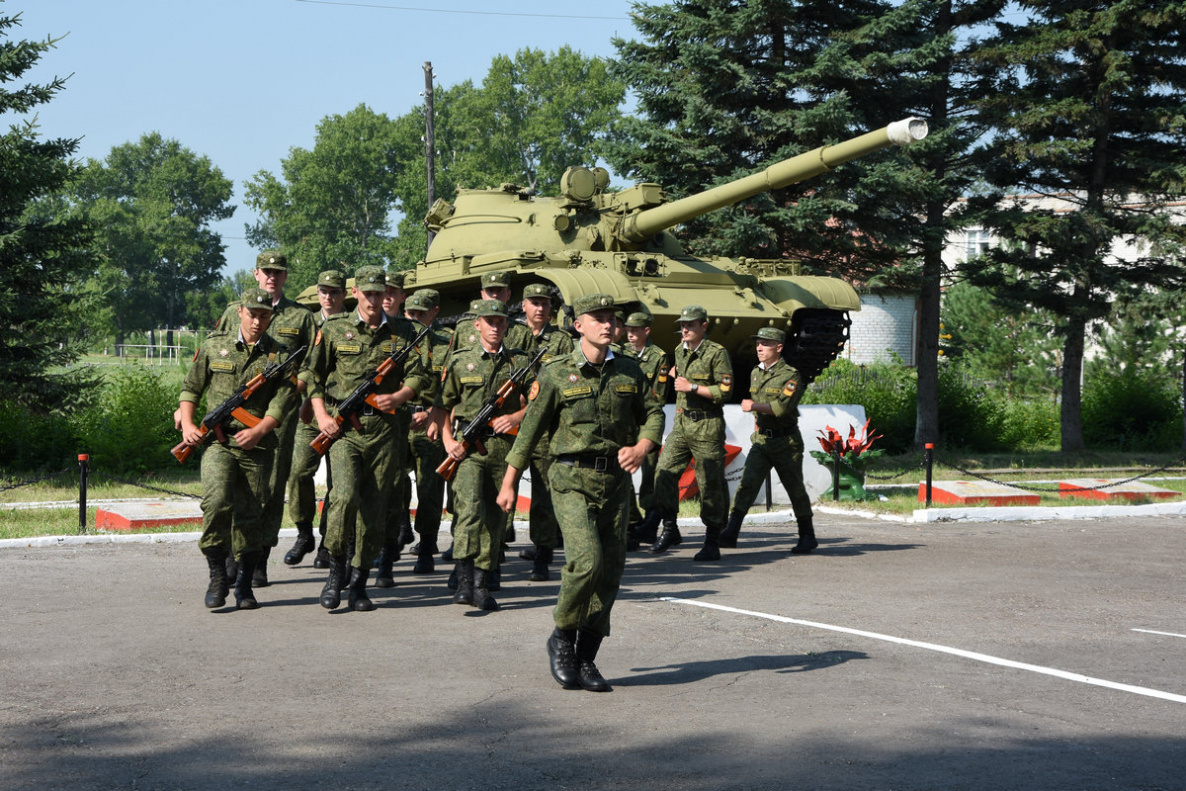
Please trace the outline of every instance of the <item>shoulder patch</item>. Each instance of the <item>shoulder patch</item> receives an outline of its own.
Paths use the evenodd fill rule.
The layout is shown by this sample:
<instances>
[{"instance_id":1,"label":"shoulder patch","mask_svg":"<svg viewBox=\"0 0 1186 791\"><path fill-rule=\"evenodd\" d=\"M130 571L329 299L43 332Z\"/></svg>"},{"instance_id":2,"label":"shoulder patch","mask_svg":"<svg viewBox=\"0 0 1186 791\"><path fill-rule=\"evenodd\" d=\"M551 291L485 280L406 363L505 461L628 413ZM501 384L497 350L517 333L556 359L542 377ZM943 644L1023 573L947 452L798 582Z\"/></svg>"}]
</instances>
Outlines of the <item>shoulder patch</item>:
<instances>
[{"instance_id":1,"label":"shoulder patch","mask_svg":"<svg viewBox=\"0 0 1186 791\"><path fill-rule=\"evenodd\" d=\"M535 400L538 395L540 391L540 385L538 380L533 382L533 383L530 389L528 397L529 400Z\"/></svg>"},{"instance_id":2,"label":"shoulder patch","mask_svg":"<svg viewBox=\"0 0 1186 791\"><path fill-rule=\"evenodd\" d=\"M796 393L797 384L795 379L791 378L786 383L781 393L786 397L791 397Z\"/></svg>"},{"instance_id":3,"label":"shoulder patch","mask_svg":"<svg viewBox=\"0 0 1186 791\"><path fill-rule=\"evenodd\" d=\"M314 342L314 346L320 345L322 338L322 331L319 329L316 334Z\"/></svg>"},{"instance_id":4,"label":"shoulder patch","mask_svg":"<svg viewBox=\"0 0 1186 791\"><path fill-rule=\"evenodd\" d=\"M728 393L731 389L733 379L731 375L723 375L721 378L720 387L722 391Z\"/></svg>"}]
</instances>

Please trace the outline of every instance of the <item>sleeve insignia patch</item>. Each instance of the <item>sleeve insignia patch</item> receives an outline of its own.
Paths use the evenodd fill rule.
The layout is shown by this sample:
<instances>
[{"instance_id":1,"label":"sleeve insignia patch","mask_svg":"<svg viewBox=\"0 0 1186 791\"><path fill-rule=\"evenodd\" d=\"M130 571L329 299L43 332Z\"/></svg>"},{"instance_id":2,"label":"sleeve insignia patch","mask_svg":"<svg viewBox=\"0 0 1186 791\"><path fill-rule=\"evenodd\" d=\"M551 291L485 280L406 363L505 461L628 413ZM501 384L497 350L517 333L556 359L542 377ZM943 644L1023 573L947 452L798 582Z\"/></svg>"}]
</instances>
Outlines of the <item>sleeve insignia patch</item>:
<instances>
[{"instance_id":1,"label":"sleeve insignia patch","mask_svg":"<svg viewBox=\"0 0 1186 791\"><path fill-rule=\"evenodd\" d=\"M314 346L320 345L322 340L322 333L320 329L319 329L315 337Z\"/></svg>"},{"instance_id":2,"label":"sleeve insignia patch","mask_svg":"<svg viewBox=\"0 0 1186 791\"><path fill-rule=\"evenodd\" d=\"M540 385L538 380L533 382L529 393L528 399L534 401L538 395L540 391Z\"/></svg>"},{"instance_id":3,"label":"sleeve insignia patch","mask_svg":"<svg viewBox=\"0 0 1186 791\"><path fill-rule=\"evenodd\" d=\"M725 375L721 377L720 387L723 392L730 392L733 380L731 375Z\"/></svg>"},{"instance_id":4,"label":"sleeve insignia patch","mask_svg":"<svg viewBox=\"0 0 1186 791\"><path fill-rule=\"evenodd\" d=\"M786 383L781 393L786 397L791 397L795 394L797 385L795 379L789 379Z\"/></svg>"}]
</instances>

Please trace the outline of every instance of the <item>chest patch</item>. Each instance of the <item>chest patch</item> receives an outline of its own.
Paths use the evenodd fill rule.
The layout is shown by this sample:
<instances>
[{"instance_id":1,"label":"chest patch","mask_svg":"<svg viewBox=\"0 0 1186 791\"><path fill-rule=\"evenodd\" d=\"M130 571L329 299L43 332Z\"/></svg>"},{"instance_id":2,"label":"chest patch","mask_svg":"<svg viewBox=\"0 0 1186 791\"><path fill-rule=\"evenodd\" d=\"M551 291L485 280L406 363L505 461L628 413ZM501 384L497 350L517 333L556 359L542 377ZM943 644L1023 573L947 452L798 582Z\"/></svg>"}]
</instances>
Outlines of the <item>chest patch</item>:
<instances>
[{"instance_id":1,"label":"chest patch","mask_svg":"<svg viewBox=\"0 0 1186 791\"><path fill-rule=\"evenodd\" d=\"M482 376L461 376L459 380L461 384L480 384L484 380Z\"/></svg>"},{"instance_id":2,"label":"chest patch","mask_svg":"<svg viewBox=\"0 0 1186 791\"><path fill-rule=\"evenodd\" d=\"M219 372L232 372L235 370L235 366L232 362L219 360L212 360L209 365L210 369Z\"/></svg>"},{"instance_id":3,"label":"chest patch","mask_svg":"<svg viewBox=\"0 0 1186 791\"><path fill-rule=\"evenodd\" d=\"M619 393L626 394L631 394L639 392L637 386L633 384L619 384L614 386L614 390Z\"/></svg>"},{"instance_id":4,"label":"chest patch","mask_svg":"<svg viewBox=\"0 0 1186 791\"><path fill-rule=\"evenodd\" d=\"M342 344L338 344L337 351L343 354L357 354L361 352L361 344L344 343Z\"/></svg>"},{"instance_id":5,"label":"chest patch","mask_svg":"<svg viewBox=\"0 0 1186 791\"><path fill-rule=\"evenodd\" d=\"M567 398L578 397L592 394L592 388L589 386L579 386L562 390L563 396Z\"/></svg>"},{"instance_id":6,"label":"chest patch","mask_svg":"<svg viewBox=\"0 0 1186 791\"><path fill-rule=\"evenodd\" d=\"M577 374L573 373L568 376L568 381L571 382L575 383L579 378Z\"/></svg>"},{"instance_id":7,"label":"chest patch","mask_svg":"<svg viewBox=\"0 0 1186 791\"><path fill-rule=\"evenodd\" d=\"M297 336L300 332L299 328L295 327L277 327L277 333L281 335L290 336Z\"/></svg>"},{"instance_id":8,"label":"chest patch","mask_svg":"<svg viewBox=\"0 0 1186 791\"><path fill-rule=\"evenodd\" d=\"M763 390L768 395L777 395L780 391L778 387L772 388L768 387Z\"/></svg>"}]
</instances>

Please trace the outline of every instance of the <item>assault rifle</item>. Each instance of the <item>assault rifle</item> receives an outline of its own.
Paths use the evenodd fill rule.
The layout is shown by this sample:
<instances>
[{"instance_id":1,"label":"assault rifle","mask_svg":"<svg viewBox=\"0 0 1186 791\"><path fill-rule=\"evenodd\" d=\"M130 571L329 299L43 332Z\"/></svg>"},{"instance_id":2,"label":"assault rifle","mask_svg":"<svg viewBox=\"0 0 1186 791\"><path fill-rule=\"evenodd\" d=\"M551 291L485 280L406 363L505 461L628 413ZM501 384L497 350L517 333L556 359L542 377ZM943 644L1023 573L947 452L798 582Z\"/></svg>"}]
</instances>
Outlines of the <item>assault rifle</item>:
<instances>
[{"instance_id":1,"label":"assault rifle","mask_svg":"<svg viewBox=\"0 0 1186 791\"><path fill-rule=\"evenodd\" d=\"M295 365L304 355L308 347L302 346L291 354L283 362L269 362L263 371L244 384L239 386L232 395L206 415L198 426L203 438L199 444L204 444L212 433L220 444L226 445L228 440L222 427L234 417L249 427L253 427L261 421L243 408L244 403L266 383L283 375L289 367ZM186 462L197 446L182 442L170 451L182 465Z\"/></svg>"},{"instance_id":2,"label":"assault rifle","mask_svg":"<svg viewBox=\"0 0 1186 791\"><path fill-rule=\"evenodd\" d=\"M482 435L512 392L535 367L547 351L547 347L542 347L530 361L523 367L512 371L508 380L501 385L494 395L489 398L461 433L461 443L465 449L475 448L479 455L486 455L487 450L482 440ZM450 455L435 470L447 481L451 479L460 463Z\"/></svg>"},{"instance_id":3,"label":"assault rifle","mask_svg":"<svg viewBox=\"0 0 1186 791\"><path fill-rule=\"evenodd\" d=\"M392 351L390 355L382 361L377 368L364 376L363 380L348 397L337 404L338 415L334 419L340 427L347 421L360 433L364 432L358 416L368 405L378 409L374 392L387 375L405 360L431 329L426 325L409 344ZM324 455L336 438L322 432L309 444L320 455Z\"/></svg>"}]
</instances>

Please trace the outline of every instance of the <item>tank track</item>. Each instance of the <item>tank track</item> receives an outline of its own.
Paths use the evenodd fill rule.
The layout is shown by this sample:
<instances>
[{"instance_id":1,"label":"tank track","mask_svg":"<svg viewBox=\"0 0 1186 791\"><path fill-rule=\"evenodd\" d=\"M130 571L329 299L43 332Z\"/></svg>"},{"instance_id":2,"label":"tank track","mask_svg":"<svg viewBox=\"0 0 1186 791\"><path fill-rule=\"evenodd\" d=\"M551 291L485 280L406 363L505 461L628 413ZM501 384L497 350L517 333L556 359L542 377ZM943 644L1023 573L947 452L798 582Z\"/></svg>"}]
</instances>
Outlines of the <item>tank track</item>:
<instances>
[{"instance_id":1,"label":"tank track","mask_svg":"<svg viewBox=\"0 0 1186 791\"><path fill-rule=\"evenodd\" d=\"M807 383L811 382L836 359L849 339L849 330L852 323L847 312L828 309L801 309L795 311L790 334L784 346L783 357L803 375Z\"/></svg>"}]
</instances>

